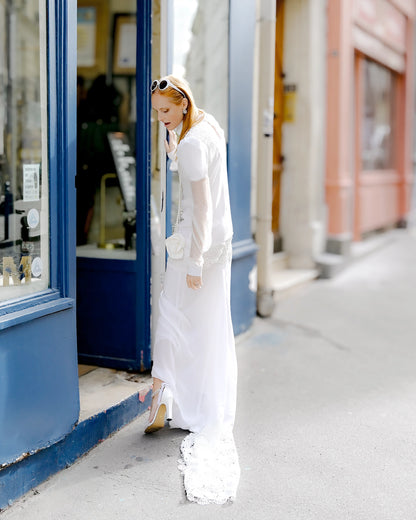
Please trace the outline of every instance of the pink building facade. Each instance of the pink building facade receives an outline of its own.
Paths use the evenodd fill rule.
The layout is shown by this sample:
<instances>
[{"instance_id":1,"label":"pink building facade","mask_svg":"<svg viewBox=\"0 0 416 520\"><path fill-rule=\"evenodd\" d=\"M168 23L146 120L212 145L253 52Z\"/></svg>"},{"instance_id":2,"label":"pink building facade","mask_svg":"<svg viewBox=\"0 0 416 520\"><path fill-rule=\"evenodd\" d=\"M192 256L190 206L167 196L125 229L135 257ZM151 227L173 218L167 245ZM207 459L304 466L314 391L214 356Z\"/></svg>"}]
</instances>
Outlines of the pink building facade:
<instances>
[{"instance_id":1,"label":"pink building facade","mask_svg":"<svg viewBox=\"0 0 416 520\"><path fill-rule=\"evenodd\" d=\"M414 60L414 25L416 14L416 0L329 0L328 5L327 102L326 161L325 191L328 210L328 250L338 253L347 253L352 240L360 240L366 233L396 225L405 221L410 210L411 193L413 178Z\"/></svg>"}]
</instances>

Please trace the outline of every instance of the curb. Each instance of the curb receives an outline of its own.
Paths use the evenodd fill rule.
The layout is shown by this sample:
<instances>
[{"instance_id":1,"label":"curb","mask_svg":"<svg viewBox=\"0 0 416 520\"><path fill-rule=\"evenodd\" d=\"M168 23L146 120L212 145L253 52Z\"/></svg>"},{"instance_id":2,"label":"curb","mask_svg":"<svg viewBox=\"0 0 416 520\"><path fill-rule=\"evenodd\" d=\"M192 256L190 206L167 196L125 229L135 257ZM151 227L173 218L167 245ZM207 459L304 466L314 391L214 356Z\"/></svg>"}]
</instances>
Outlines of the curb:
<instances>
[{"instance_id":1,"label":"curb","mask_svg":"<svg viewBox=\"0 0 416 520\"><path fill-rule=\"evenodd\" d=\"M67 468L79 458L87 453L98 444L147 410L151 403L151 390L144 396L138 392L117 404L77 424L71 432L62 440L27 457L19 462L10 465L0 471L0 513L17 499L61 470Z\"/></svg>"}]
</instances>

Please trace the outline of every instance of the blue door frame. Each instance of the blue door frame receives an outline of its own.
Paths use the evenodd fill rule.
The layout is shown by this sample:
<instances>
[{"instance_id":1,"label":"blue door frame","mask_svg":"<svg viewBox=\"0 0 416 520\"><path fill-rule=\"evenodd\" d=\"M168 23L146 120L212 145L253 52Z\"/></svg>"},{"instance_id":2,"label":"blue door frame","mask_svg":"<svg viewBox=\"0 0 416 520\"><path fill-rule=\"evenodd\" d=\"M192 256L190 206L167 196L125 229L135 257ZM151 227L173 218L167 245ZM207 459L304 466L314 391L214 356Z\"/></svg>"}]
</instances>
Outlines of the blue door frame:
<instances>
[{"instance_id":1,"label":"blue door frame","mask_svg":"<svg viewBox=\"0 0 416 520\"><path fill-rule=\"evenodd\" d=\"M142 126L137 128L136 135L137 165L138 177L136 181L137 191L136 195L137 205L137 231L138 243L143 245L137 249L137 266L136 293L138 297L136 312L136 320L138 333L137 342L141 357L140 362L141 369L149 369L151 365L151 299L150 294L151 272L151 240L150 235L151 213L150 203L151 197L151 168L150 101L151 65L152 13L152 0L137 0L137 36L136 103L137 124Z\"/></svg>"},{"instance_id":2,"label":"blue door frame","mask_svg":"<svg viewBox=\"0 0 416 520\"><path fill-rule=\"evenodd\" d=\"M256 263L257 246L253 240L251 230L251 161L253 78L254 64L254 46L256 11L256 0L230 0L229 89L229 127L228 166L230 198L234 229L232 274L231 283L231 310L235 335L245 332L251 325L256 314L256 292L251 290L249 282L250 275Z\"/></svg>"}]
</instances>

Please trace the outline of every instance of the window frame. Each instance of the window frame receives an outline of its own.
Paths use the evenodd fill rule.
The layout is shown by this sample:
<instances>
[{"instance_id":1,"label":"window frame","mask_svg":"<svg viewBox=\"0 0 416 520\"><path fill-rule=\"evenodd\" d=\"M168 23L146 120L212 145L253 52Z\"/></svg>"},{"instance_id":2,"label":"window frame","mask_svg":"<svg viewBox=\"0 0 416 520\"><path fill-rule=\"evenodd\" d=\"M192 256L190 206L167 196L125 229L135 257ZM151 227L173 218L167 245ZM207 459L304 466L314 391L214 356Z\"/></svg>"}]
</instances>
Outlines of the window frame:
<instances>
[{"instance_id":1,"label":"window frame","mask_svg":"<svg viewBox=\"0 0 416 520\"><path fill-rule=\"evenodd\" d=\"M77 40L72 37L76 32L76 4L67 0L44 0L46 17L46 54L48 119L48 147L49 201L49 289L14 299L5 300L0 303L0 330L44 316L74 307L75 303L76 264L75 231L75 182L76 160L76 47L70 44Z\"/></svg>"},{"instance_id":2,"label":"window frame","mask_svg":"<svg viewBox=\"0 0 416 520\"><path fill-rule=\"evenodd\" d=\"M362 102L362 111L360 124L362 129L364 128L364 120L366 105L367 90L369 87L367 80L366 67L377 67L390 74L391 82L391 92L389 97L390 101L390 120L391 136L389 142L389 146L391 153L389 160L391 164L378 167L373 165L370 166L366 164L363 156L364 150L363 142L360 143L361 155L361 170L364 172L397 172L398 168L398 164L397 149L396 145L397 141L398 117L398 105L397 101L398 89L398 76L397 72L368 56L362 55L362 72L363 76L362 81L363 85Z\"/></svg>"}]
</instances>

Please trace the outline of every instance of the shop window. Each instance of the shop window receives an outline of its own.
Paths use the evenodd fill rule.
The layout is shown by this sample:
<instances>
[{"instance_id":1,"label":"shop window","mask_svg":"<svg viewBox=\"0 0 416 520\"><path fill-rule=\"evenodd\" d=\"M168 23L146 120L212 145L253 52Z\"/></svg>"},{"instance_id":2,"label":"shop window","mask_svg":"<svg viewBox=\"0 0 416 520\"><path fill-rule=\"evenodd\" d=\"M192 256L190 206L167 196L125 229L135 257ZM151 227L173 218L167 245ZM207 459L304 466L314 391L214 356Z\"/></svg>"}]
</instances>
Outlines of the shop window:
<instances>
[{"instance_id":1,"label":"shop window","mask_svg":"<svg viewBox=\"0 0 416 520\"><path fill-rule=\"evenodd\" d=\"M370 60L366 59L364 63L364 106L362 140L362 164L363 170L376 170L391 169L395 167L394 145L395 141L395 74L388 69Z\"/></svg>"},{"instance_id":2,"label":"shop window","mask_svg":"<svg viewBox=\"0 0 416 520\"><path fill-rule=\"evenodd\" d=\"M13 299L46 289L49 285L49 214L47 141L47 95L45 3L34 0L7 2L0 0L0 300Z\"/></svg>"}]
</instances>

